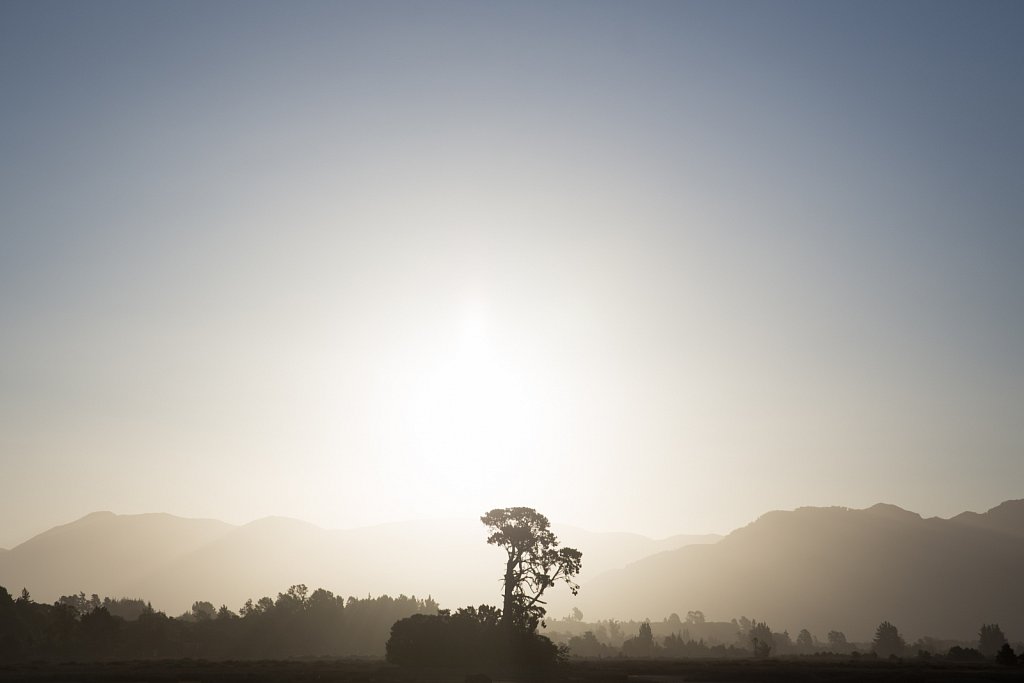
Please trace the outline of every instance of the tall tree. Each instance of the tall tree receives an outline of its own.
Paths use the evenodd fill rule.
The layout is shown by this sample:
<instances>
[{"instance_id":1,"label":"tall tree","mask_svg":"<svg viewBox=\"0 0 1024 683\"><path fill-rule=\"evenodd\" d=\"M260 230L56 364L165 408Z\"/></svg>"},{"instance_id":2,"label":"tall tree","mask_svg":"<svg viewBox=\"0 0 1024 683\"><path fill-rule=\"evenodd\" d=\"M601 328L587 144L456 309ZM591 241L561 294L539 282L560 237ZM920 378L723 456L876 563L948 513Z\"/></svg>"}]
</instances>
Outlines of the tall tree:
<instances>
[{"instance_id":1,"label":"tall tree","mask_svg":"<svg viewBox=\"0 0 1024 683\"><path fill-rule=\"evenodd\" d=\"M490 531L487 543L503 547L507 554L504 577L502 623L506 626L534 631L546 613L542 597L545 591L560 581L568 585L573 595L578 594L579 586L574 581L582 566L582 552L573 548L561 547L546 516L529 507L513 507L491 510L480 518Z\"/></svg>"}]
</instances>

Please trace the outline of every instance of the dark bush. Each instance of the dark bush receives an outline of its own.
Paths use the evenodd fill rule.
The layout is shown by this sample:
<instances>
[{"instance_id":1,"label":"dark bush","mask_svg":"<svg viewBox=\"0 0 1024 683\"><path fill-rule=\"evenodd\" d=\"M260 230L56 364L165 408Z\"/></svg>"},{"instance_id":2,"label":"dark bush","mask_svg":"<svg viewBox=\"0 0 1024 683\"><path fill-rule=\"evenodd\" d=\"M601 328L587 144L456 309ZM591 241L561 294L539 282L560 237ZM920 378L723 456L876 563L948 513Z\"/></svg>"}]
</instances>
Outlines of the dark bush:
<instances>
[{"instance_id":1,"label":"dark bush","mask_svg":"<svg viewBox=\"0 0 1024 683\"><path fill-rule=\"evenodd\" d=\"M1014 651L1008 643L1004 643L996 655L996 660L1000 665L1009 666L1013 666L1017 664L1017 657Z\"/></svg>"},{"instance_id":2,"label":"dark bush","mask_svg":"<svg viewBox=\"0 0 1024 683\"><path fill-rule=\"evenodd\" d=\"M958 646L952 646L947 653L947 659L958 661L984 661L984 657L977 649L971 648L965 648Z\"/></svg>"},{"instance_id":3,"label":"dark bush","mask_svg":"<svg viewBox=\"0 0 1024 683\"><path fill-rule=\"evenodd\" d=\"M418 614L398 621L392 626L391 636L386 645L387 661L407 667L425 667L538 670L549 669L561 661L560 649L549 639L530 631L512 628L500 623L500 611L492 607L482 606L478 610L473 608L460 609L454 615L446 610L434 615Z\"/></svg>"}]
</instances>

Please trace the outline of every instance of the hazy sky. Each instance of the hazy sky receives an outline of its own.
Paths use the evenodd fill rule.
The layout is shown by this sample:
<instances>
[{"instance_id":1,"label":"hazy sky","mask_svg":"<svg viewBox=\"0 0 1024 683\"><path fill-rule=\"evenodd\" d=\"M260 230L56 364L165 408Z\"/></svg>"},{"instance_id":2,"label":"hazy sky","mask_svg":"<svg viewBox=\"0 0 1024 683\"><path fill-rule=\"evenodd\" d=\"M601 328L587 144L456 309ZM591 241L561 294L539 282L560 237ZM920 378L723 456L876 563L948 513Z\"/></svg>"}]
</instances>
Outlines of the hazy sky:
<instances>
[{"instance_id":1,"label":"hazy sky","mask_svg":"<svg viewBox=\"0 0 1024 683\"><path fill-rule=\"evenodd\" d=\"M1024 496L1024 5L1018 2L603 2L511 3L7 2L0 3L0 547L97 509L216 517L237 523L276 513L339 528L407 518L478 515L495 506L531 504L563 524L648 533L727 531L772 508L888 502L942 516Z\"/></svg>"}]
</instances>

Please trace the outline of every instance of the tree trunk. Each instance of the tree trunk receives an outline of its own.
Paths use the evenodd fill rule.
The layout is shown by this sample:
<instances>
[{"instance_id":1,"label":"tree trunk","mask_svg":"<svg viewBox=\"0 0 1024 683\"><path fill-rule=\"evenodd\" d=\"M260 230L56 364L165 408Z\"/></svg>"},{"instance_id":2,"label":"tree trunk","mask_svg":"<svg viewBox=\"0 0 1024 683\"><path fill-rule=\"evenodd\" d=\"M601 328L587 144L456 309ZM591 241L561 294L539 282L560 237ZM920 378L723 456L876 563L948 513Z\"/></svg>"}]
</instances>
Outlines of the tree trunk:
<instances>
[{"instance_id":1,"label":"tree trunk","mask_svg":"<svg viewBox=\"0 0 1024 683\"><path fill-rule=\"evenodd\" d=\"M513 619L515 609L514 604L514 590L516 583L514 571L516 563L516 558L515 554L510 554L506 567L506 571L504 579L504 596L502 614L502 624L506 626L511 626L514 624Z\"/></svg>"}]
</instances>

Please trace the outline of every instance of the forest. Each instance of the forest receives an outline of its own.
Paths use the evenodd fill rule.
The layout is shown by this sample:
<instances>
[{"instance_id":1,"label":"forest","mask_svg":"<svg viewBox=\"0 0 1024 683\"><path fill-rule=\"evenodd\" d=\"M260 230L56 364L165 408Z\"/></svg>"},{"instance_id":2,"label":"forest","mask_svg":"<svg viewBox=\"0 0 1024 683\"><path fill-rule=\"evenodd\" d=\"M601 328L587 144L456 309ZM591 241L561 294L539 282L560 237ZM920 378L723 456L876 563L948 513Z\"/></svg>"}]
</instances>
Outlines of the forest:
<instances>
[{"instance_id":1,"label":"forest","mask_svg":"<svg viewBox=\"0 0 1024 683\"><path fill-rule=\"evenodd\" d=\"M224 606L216 610L210 602L197 601L190 612L173 618L139 600L86 599L82 594L63 597L51 605L34 602L26 590L16 598L0 586L0 661L47 660L171 659L180 658L215 659L285 658L301 656L382 656L393 623L414 614L436 614L438 605L432 600L406 596L390 597L343 598L321 588L310 592L305 585L295 585L276 596L247 601L237 613Z\"/></svg>"},{"instance_id":2,"label":"forest","mask_svg":"<svg viewBox=\"0 0 1024 683\"><path fill-rule=\"evenodd\" d=\"M16 597L0 586L0 661L168 659L189 658L217 660L310 657L383 657L394 625L416 614L485 622L501 612L494 608L442 610L432 598L382 596L345 599L321 588L311 591L301 583L271 597L247 601L238 611L197 600L189 612L173 617L154 609L141 599L116 599L80 594L63 596L52 604L36 603L26 590ZM992 662L1024 665L1024 642L1011 643L997 624L980 624L978 639L970 642L923 637L907 643L894 625L883 621L871 642L849 642L841 631L830 631L822 641L803 628L794 639L788 631L774 632L767 623L742 617L723 622L708 621L701 611L691 611L682 619L676 613L660 621L626 622L611 620L586 622L578 611L563 618L549 620L544 632L566 659L737 659L811 656L869 660L889 657L927 661Z\"/></svg>"}]
</instances>

